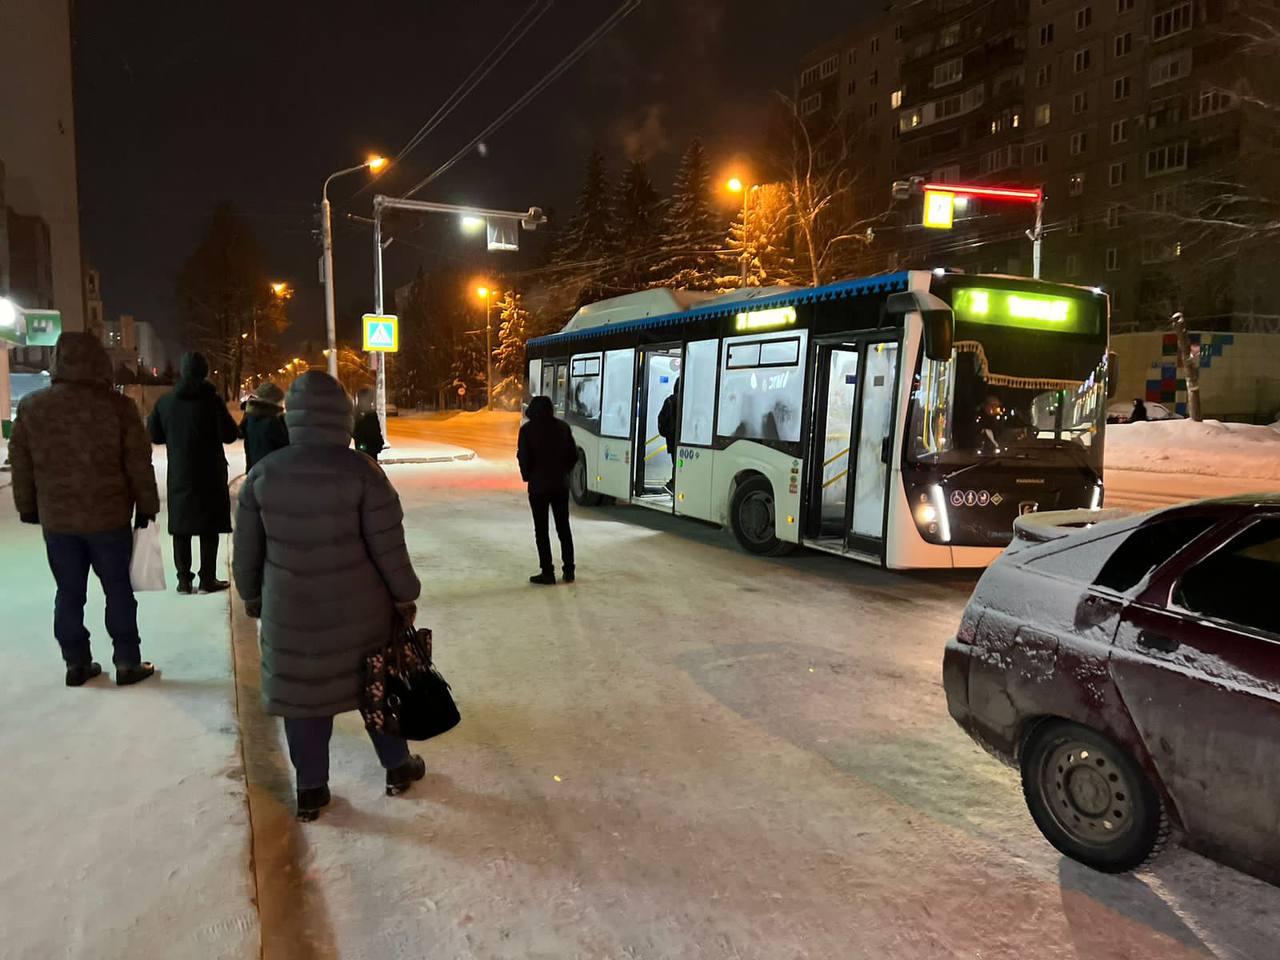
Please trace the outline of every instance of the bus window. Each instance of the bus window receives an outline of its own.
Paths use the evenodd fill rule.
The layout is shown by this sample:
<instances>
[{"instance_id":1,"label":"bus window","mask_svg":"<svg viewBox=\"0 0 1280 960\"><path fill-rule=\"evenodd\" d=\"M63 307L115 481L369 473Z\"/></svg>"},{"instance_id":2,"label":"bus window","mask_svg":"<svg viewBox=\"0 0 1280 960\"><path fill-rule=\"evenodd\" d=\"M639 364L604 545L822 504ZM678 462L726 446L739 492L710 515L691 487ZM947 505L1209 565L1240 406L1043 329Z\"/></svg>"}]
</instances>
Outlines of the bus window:
<instances>
[{"instance_id":1,"label":"bus window","mask_svg":"<svg viewBox=\"0 0 1280 960\"><path fill-rule=\"evenodd\" d=\"M804 392L804 370L802 361L806 353L808 330L798 330L725 339L724 363L721 375L718 434L725 437L794 442L799 441Z\"/></svg>"},{"instance_id":2,"label":"bus window","mask_svg":"<svg viewBox=\"0 0 1280 960\"><path fill-rule=\"evenodd\" d=\"M601 415L601 435L624 438L630 436L632 398L634 382L635 349L607 351L604 357L603 407Z\"/></svg>"},{"instance_id":3,"label":"bus window","mask_svg":"<svg viewBox=\"0 0 1280 960\"><path fill-rule=\"evenodd\" d=\"M554 389L555 369L555 364L547 362L542 365L541 372L541 376L540 395L551 397Z\"/></svg>"},{"instance_id":4,"label":"bus window","mask_svg":"<svg viewBox=\"0 0 1280 960\"><path fill-rule=\"evenodd\" d=\"M571 393L569 407L570 413L583 419L592 420L599 418L601 407L601 355L597 353L574 357L570 363L571 385Z\"/></svg>"},{"instance_id":5,"label":"bus window","mask_svg":"<svg viewBox=\"0 0 1280 960\"><path fill-rule=\"evenodd\" d=\"M686 359L682 382L683 404L681 424L681 442L708 447L712 441L716 378L716 370L719 353L719 341L714 339L688 343L686 350Z\"/></svg>"},{"instance_id":6,"label":"bus window","mask_svg":"<svg viewBox=\"0 0 1280 960\"><path fill-rule=\"evenodd\" d=\"M567 364L562 362L555 365L555 377L553 386L552 399L556 412L563 417L566 407L567 379Z\"/></svg>"},{"instance_id":7,"label":"bus window","mask_svg":"<svg viewBox=\"0 0 1280 960\"><path fill-rule=\"evenodd\" d=\"M541 384L542 372L542 359L534 359L529 361L528 378L526 382L527 391L530 397L536 394Z\"/></svg>"}]
</instances>

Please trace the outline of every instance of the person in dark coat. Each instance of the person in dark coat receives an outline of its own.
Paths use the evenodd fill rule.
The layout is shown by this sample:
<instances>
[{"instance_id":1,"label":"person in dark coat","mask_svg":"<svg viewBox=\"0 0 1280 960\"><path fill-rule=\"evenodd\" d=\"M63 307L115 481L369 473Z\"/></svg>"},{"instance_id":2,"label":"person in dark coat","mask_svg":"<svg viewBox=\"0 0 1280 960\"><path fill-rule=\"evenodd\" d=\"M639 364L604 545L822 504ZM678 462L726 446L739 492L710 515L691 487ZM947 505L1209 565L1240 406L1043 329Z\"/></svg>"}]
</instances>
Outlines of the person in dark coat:
<instances>
[{"instance_id":1,"label":"person in dark coat","mask_svg":"<svg viewBox=\"0 0 1280 960\"><path fill-rule=\"evenodd\" d=\"M406 548L401 502L384 472L368 458L351 449L352 406L339 383L323 371L307 371L290 386L285 407L291 445L262 460L248 476L239 493L234 539L234 578L249 615L261 619L261 687L268 713L282 717L296 777L299 819L314 819L328 800L328 745L335 715L356 709L363 657L387 642L398 619L412 624L421 587ZM369 734L386 773L387 792L398 792L425 775L425 765L400 738Z\"/></svg>"},{"instance_id":2,"label":"person in dark coat","mask_svg":"<svg viewBox=\"0 0 1280 960\"><path fill-rule=\"evenodd\" d=\"M550 397L536 396L530 402L526 411L528 421L519 430L517 456L522 478L528 484L528 497L532 513L541 572L529 578L532 584L554 585L556 581L549 535L548 508L553 515L560 544L564 582L573 582L575 578L574 546L570 527L568 474L577 462L577 450L569 425L557 418Z\"/></svg>"},{"instance_id":3,"label":"person in dark coat","mask_svg":"<svg viewBox=\"0 0 1280 960\"><path fill-rule=\"evenodd\" d=\"M367 388L360 391L357 396L354 425L352 434L356 449L365 454L376 461L385 444L375 406L373 390Z\"/></svg>"},{"instance_id":4,"label":"person in dark coat","mask_svg":"<svg viewBox=\"0 0 1280 960\"><path fill-rule=\"evenodd\" d=\"M1130 415L1129 422L1145 422L1149 420L1149 414L1144 401L1140 398L1135 398L1133 402L1133 407Z\"/></svg>"},{"instance_id":5,"label":"person in dark coat","mask_svg":"<svg viewBox=\"0 0 1280 960\"><path fill-rule=\"evenodd\" d=\"M661 406L657 420L659 432L666 442L666 448L672 462L672 479L665 484L665 489L674 494L677 442L681 396L681 382L678 376L674 384L672 393L668 395Z\"/></svg>"},{"instance_id":6,"label":"person in dark coat","mask_svg":"<svg viewBox=\"0 0 1280 960\"><path fill-rule=\"evenodd\" d=\"M173 539L179 593L195 593L192 565L192 537L199 537L201 558L199 592L215 592L227 589L228 582L217 578L217 556L220 535L231 532L228 468L222 445L233 443L240 437L237 426L213 385L206 380L209 370L207 360L200 353L188 353L182 357L180 379L175 388L159 400L147 423L152 442L168 447L167 491L168 495L168 530Z\"/></svg>"},{"instance_id":7,"label":"person in dark coat","mask_svg":"<svg viewBox=\"0 0 1280 960\"><path fill-rule=\"evenodd\" d=\"M48 561L55 580L54 632L66 664L65 685L77 688L102 673L102 667L92 659L89 631L83 626L89 569L97 575L106 600L105 623L112 640L117 685L133 684L154 674L154 665L141 660L136 601L130 577L133 538L130 526L147 527L160 511L150 445L135 403L112 390L112 367L104 346L90 333L63 333L56 344L51 386L25 396L19 406L9 447L14 502L22 522L42 526Z\"/></svg>"},{"instance_id":8,"label":"person in dark coat","mask_svg":"<svg viewBox=\"0 0 1280 960\"><path fill-rule=\"evenodd\" d=\"M246 458L246 473L253 469L254 465L269 453L287 446L289 442L288 430L283 418L283 390L273 382L267 381L260 385L245 406L245 415L240 424L239 433L244 442Z\"/></svg>"}]
</instances>

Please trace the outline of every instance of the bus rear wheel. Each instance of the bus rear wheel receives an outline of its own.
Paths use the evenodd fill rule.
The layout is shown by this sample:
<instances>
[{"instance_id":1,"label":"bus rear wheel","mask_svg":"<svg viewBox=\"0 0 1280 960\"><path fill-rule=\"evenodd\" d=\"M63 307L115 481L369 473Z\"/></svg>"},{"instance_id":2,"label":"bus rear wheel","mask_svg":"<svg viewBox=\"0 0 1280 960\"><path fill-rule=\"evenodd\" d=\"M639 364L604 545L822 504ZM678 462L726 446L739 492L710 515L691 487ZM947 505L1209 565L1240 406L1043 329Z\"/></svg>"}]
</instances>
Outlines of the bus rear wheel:
<instances>
[{"instance_id":1,"label":"bus rear wheel","mask_svg":"<svg viewBox=\"0 0 1280 960\"><path fill-rule=\"evenodd\" d=\"M795 549L795 544L779 540L776 535L776 515L773 491L768 479L756 475L740 483L735 491L730 508L730 520L735 537L741 546L749 552L760 555L782 556Z\"/></svg>"},{"instance_id":2,"label":"bus rear wheel","mask_svg":"<svg viewBox=\"0 0 1280 960\"><path fill-rule=\"evenodd\" d=\"M589 490L588 486L586 462L583 453L579 449L577 461L570 472L569 480L570 484L570 492L575 503L581 506L595 507L601 504L603 500L602 495Z\"/></svg>"}]
</instances>

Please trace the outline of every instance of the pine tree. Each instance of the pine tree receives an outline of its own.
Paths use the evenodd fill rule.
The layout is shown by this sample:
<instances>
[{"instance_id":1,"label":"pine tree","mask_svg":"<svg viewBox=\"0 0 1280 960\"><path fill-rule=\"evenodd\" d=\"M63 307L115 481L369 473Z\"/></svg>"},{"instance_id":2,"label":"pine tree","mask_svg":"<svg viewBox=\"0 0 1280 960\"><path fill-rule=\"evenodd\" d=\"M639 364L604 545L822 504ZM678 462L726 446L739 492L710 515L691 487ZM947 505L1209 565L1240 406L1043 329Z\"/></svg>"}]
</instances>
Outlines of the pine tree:
<instances>
[{"instance_id":1,"label":"pine tree","mask_svg":"<svg viewBox=\"0 0 1280 960\"><path fill-rule=\"evenodd\" d=\"M523 304L521 294L507 290L497 305L500 312L499 342L494 355L495 382L494 393L495 404L505 408L516 409L522 396L523 380L526 371L525 346L527 340L529 315Z\"/></svg>"},{"instance_id":2,"label":"pine tree","mask_svg":"<svg viewBox=\"0 0 1280 960\"><path fill-rule=\"evenodd\" d=\"M642 156L630 161L620 182L615 207L617 212L614 248L619 260L612 279L618 286L633 290L643 286L649 271L649 266L659 246L661 235L661 201L648 173L647 164Z\"/></svg>"},{"instance_id":3,"label":"pine tree","mask_svg":"<svg viewBox=\"0 0 1280 960\"><path fill-rule=\"evenodd\" d=\"M599 148L594 148L588 158L584 184L579 196L576 213L564 230L554 258L557 263L596 259L611 248L615 218L605 159Z\"/></svg>"},{"instance_id":4,"label":"pine tree","mask_svg":"<svg viewBox=\"0 0 1280 960\"><path fill-rule=\"evenodd\" d=\"M748 267L747 286L769 286L783 284L802 284L807 281L796 271L795 260L791 253L791 232L794 216L787 189L784 184L771 183L754 187L747 206L746 231L741 211L731 225L727 241L728 251L720 257L722 274L716 284L722 288L737 287L741 280L740 271L744 247L744 234Z\"/></svg>"},{"instance_id":5,"label":"pine tree","mask_svg":"<svg viewBox=\"0 0 1280 960\"><path fill-rule=\"evenodd\" d=\"M666 207L663 229L663 247L669 257L655 267L653 278L658 284L693 289L711 289L715 287L719 264L718 252L722 236L722 221L716 212L712 194L709 167L701 142L695 138L686 150L675 178L672 195Z\"/></svg>"}]
</instances>

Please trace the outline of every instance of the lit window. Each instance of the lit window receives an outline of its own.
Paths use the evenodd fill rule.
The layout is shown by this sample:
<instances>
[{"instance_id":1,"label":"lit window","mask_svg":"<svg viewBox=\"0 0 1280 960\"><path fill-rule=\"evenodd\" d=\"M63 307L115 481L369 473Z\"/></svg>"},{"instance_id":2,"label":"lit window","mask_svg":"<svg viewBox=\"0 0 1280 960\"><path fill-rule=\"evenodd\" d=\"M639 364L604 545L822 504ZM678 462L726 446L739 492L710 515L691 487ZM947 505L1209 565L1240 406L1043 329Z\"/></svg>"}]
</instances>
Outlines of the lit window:
<instances>
[{"instance_id":1,"label":"lit window","mask_svg":"<svg viewBox=\"0 0 1280 960\"><path fill-rule=\"evenodd\" d=\"M903 96L903 91L901 88L892 92L890 100L892 109L901 108Z\"/></svg>"},{"instance_id":2,"label":"lit window","mask_svg":"<svg viewBox=\"0 0 1280 960\"><path fill-rule=\"evenodd\" d=\"M1051 105L1047 103L1036 106L1034 113L1034 126L1041 127L1048 125L1051 121Z\"/></svg>"}]
</instances>

